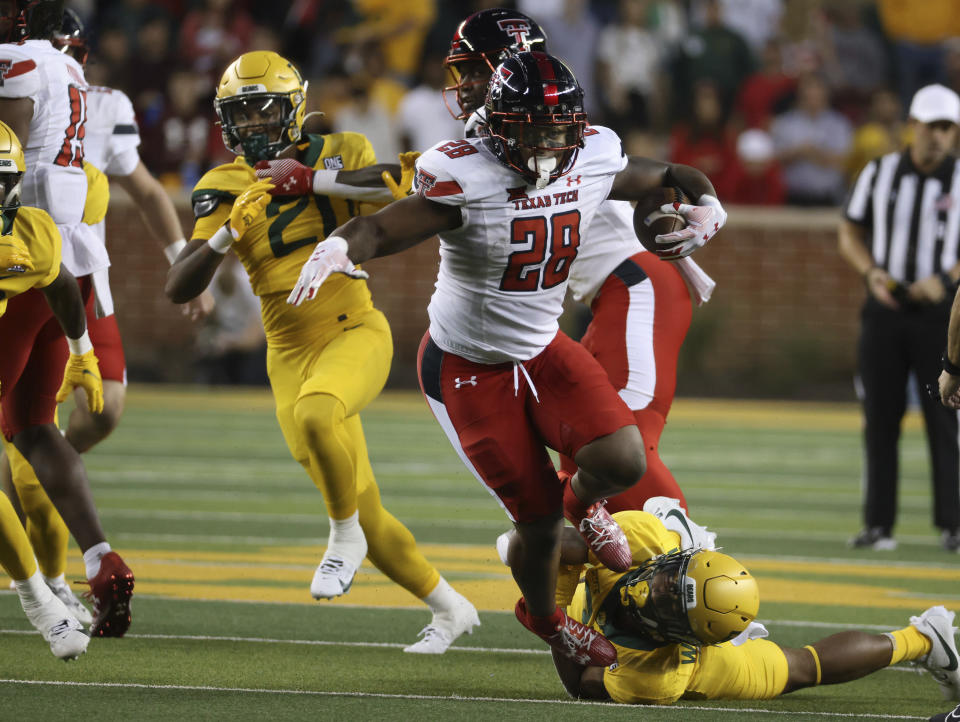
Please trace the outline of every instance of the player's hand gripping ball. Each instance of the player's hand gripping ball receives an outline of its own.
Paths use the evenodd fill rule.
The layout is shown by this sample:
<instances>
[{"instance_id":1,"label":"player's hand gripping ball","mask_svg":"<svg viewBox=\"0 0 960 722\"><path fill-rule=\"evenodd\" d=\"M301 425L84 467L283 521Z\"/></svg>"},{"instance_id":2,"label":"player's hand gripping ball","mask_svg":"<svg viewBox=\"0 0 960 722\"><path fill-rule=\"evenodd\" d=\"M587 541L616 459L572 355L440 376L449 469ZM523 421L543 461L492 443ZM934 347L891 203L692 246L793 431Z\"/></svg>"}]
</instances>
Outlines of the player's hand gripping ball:
<instances>
[{"instance_id":1,"label":"player's hand gripping ball","mask_svg":"<svg viewBox=\"0 0 960 722\"><path fill-rule=\"evenodd\" d=\"M665 212L661 206L677 203L687 204L691 201L679 188L669 187L660 187L649 192L637 202L634 214L634 227L636 235L645 249L667 260L675 254L678 247L684 242L680 240L672 240L665 243L656 241L657 237L677 232L687 227L687 222L683 215L678 212Z\"/></svg>"}]
</instances>

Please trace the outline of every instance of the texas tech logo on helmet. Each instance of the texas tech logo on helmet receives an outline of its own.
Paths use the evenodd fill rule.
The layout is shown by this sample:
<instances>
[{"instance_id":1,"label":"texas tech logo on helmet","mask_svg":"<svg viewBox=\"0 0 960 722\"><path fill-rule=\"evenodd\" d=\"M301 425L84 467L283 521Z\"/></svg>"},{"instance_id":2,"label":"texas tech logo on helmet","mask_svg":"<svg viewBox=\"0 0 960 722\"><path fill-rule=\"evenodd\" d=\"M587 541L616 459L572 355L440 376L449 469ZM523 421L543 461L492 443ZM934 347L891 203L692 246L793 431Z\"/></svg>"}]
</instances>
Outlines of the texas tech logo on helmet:
<instances>
[{"instance_id":1,"label":"texas tech logo on helmet","mask_svg":"<svg viewBox=\"0 0 960 722\"><path fill-rule=\"evenodd\" d=\"M531 32L531 26L526 20L518 18L505 18L497 21L498 27L507 35L513 37L513 44L522 48L527 47L527 39Z\"/></svg>"}]
</instances>

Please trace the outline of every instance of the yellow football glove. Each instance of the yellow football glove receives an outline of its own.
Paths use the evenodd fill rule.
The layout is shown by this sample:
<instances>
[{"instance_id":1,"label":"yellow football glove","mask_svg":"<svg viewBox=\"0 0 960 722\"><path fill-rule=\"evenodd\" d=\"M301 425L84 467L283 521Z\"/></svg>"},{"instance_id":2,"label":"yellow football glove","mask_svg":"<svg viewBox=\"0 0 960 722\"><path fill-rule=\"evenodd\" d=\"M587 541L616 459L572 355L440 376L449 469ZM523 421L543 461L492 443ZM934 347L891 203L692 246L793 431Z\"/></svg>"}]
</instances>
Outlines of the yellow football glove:
<instances>
[{"instance_id":1,"label":"yellow football glove","mask_svg":"<svg viewBox=\"0 0 960 722\"><path fill-rule=\"evenodd\" d=\"M28 248L22 240L11 235L0 237L0 269L16 273L23 273L36 270Z\"/></svg>"},{"instance_id":2,"label":"yellow football glove","mask_svg":"<svg viewBox=\"0 0 960 722\"><path fill-rule=\"evenodd\" d=\"M63 381L55 399L58 403L66 400L75 388L80 387L84 389L87 396L88 408L91 413L102 413L104 405L103 386L97 359L92 349L81 355L71 353L64 371Z\"/></svg>"},{"instance_id":3,"label":"yellow football glove","mask_svg":"<svg viewBox=\"0 0 960 722\"><path fill-rule=\"evenodd\" d=\"M415 164L420 155L418 151L399 153L400 166L401 168L401 177L399 183L395 182L391 173L385 170L381 175L384 183L396 200L400 200L411 194L413 180L415 173Z\"/></svg>"},{"instance_id":4,"label":"yellow football glove","mask_svg":"<svg viewBox=\"0 0 960 722\"><path fill-rule=\"evenodd\" d=\"M243 191L233 204L229 220L229 230L235 241L239 240L253 224L262 213L272 199L269 191L274 187L270 180L266 179L252 183Z\"/></svg>"}]
</instances>

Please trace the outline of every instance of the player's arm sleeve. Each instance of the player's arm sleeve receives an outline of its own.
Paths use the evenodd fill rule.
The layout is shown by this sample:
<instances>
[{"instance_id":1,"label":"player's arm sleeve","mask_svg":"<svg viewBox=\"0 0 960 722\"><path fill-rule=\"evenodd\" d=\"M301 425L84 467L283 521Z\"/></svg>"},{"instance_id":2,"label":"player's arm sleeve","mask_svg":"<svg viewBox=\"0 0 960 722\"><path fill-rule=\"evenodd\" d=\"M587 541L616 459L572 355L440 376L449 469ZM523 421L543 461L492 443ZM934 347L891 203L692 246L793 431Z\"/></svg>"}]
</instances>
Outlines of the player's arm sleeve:
<instances>
[{"instance_id":1,"label":"player's arm sleeve","mask_svg":"<svg viewBox=\"0 0 960 722\"><path fill-rule=\"evenodd\" d=\"M117 90L113 90L111 96L116 104L114 116L114 122L108 142L108 150L107 159L103 170L109 175L126 176L132 174L140 161L138 149L141 141L133 107L131 102L125 94Z\"/></svg>"},{"instance_id":2,"label":"player's arm sleeve","mask_svg":"<svg viewBox=\"0 0 960 722\"><path fill-rule=\"evenodd\" d=\"M31 98L35 101L41 89L42 79L35 60L27 55L21 48L7 44L0 49L0 99Z\"/></svg>"},{"instance_id":3,"label":"player's arm sleeve","mask_svg":"<svg viewBox=\"0 0 960 722\"><path fill-rule=\"evenodd\" d=\"M434 147L427 151L418 158L416 164L416 172L413 182L413 192L422 197L439 204L460 207L462 226L468 222L466 182L461 176L467 169L462 158L451 159ZM455 164L461 160L459 170Z\"/></svg>"},{"instance_id":4,"label":"player's arm sleeve","mask_svg":"<svg viewBox=\"0 0 960 722\"><path fill-rule=\"evenodd\" d=\"M845 219L857 225L867 227L872 226L873 208L873 190L875 186L879 164L877 160L871 160L860 172L849 194L843 210L843 215Z\"/></svg>"},{"instance_id":5,"label":"player's arm sleeve","mask_svg":"<svg viewBox=\"0 0 960 722\"><path fill-rule=\"evenodd\" d=\"M230 192L212 188L205 188L200 185L191 193L191 200L195 223L190 239L198 239L207 240L221 227L228 218L236 196Z\"/></svg>"}]
</instances>

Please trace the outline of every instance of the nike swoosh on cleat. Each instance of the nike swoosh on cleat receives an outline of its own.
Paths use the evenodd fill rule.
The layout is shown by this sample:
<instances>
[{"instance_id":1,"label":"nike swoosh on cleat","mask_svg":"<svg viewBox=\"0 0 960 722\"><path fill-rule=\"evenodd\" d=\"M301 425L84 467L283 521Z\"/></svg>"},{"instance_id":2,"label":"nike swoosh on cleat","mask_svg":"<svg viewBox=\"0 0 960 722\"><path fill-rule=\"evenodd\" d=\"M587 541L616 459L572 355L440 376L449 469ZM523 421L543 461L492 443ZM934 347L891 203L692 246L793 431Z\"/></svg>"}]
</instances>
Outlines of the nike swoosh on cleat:
<instances>
[{"instance_id":1,"label":"nike swoosh on cleat","mask_svg":"<svg viewBox=\"0 0 960 722\"><path fill-rule=\"evenodd\" d=\"M676 517L686 530L689 537L693 537L692 533L685 517L683 513L677 509L673 509L667 513L665 518L667 518Z\"/></svg>"},{"instance_id":2,"label":"nike swoosh on cleat","mask_svg":"<svg viewBox=\"0 0 960 722\"><path fill-rule=\"evenodd\" d=\"M956 656L950 648L949 644L944 639L935 629L931 629L943 646L948 656L948 665L941 668L947 671L951 672L958 669L958 660Z\"/></svg>"}]
</instances>

